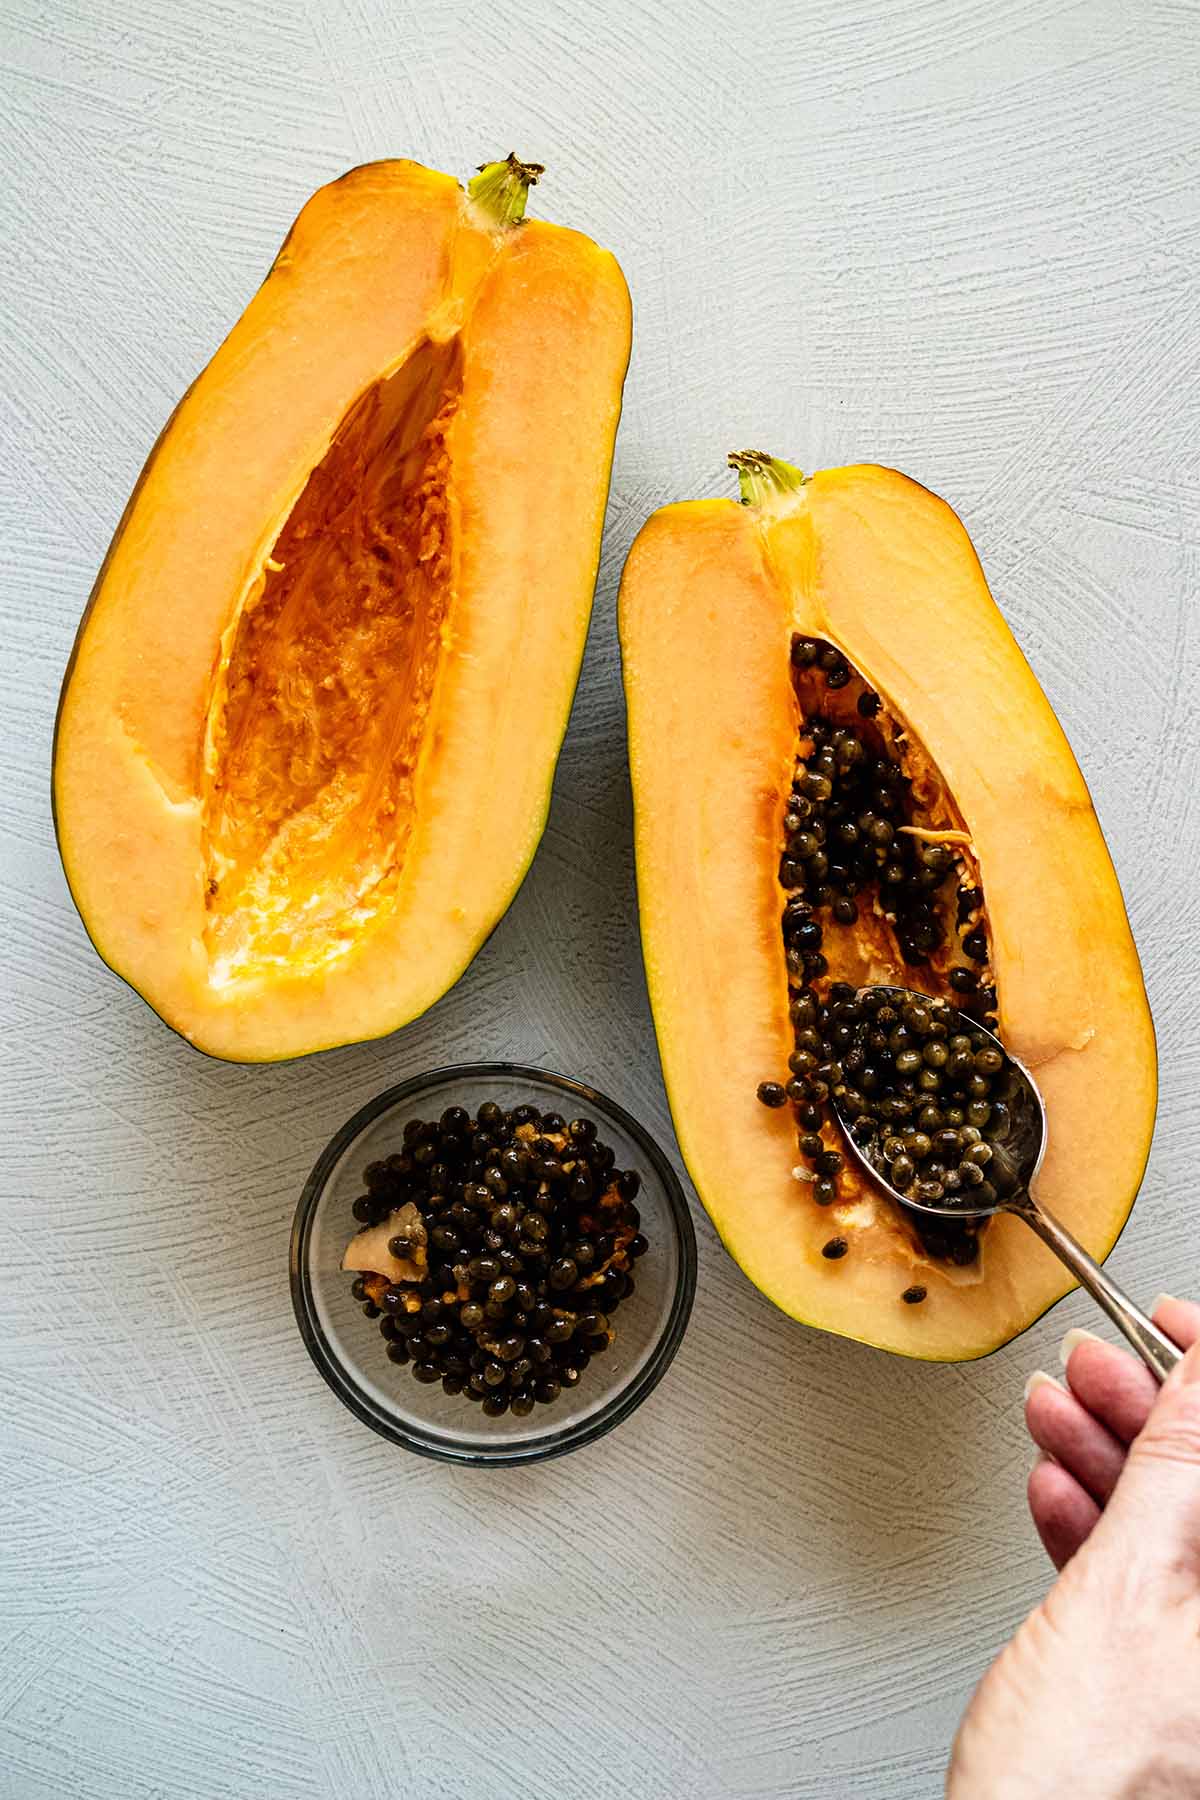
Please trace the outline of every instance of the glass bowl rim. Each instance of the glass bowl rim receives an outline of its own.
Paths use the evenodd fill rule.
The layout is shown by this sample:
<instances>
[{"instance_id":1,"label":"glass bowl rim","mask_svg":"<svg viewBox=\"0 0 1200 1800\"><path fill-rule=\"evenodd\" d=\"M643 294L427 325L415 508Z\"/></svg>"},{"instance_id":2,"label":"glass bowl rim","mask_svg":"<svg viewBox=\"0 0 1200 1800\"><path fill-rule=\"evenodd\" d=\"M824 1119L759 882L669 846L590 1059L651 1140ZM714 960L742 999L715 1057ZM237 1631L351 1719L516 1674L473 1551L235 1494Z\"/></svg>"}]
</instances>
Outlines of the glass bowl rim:
<instances>
[{"instance_id":1,"label":"glass bowl rim","mask_svg":"<svg viewBox=\"0 0 1200 1800\"><path fill-rule=\"evenodd\" d=\"M599 1438L627 1418L658 1384L676 1355L691 1313L697 1282L696 1234L681 1183L660 1145L624 1107L588 1084L557 1072L500 1059L451 1064L428 1070L386 1088L363 1105L336 1131L319 1155L303 1187L293 1221L289 1252L290 1290L297 1327L314 1365L331 1390L355 1417L379 1435L415 1453L439 1461L470 1466L510 1466L553 1458ZM333 1169L354 1139L384 1112L414 1098L427 1087L453 1079L465 1082L482 1077L509 1077L542 1082L611 1116L635 1142L658 1178L675 1233L679 1255L678 1276L666 1321L643 1367L604 1406L584 1420L519 1444L486 1449L429 1436L375 1404L359 1387L330 1342L317 1315L309 1268L309 1248L315 1214Z\"/></svg>"}]
</instances>

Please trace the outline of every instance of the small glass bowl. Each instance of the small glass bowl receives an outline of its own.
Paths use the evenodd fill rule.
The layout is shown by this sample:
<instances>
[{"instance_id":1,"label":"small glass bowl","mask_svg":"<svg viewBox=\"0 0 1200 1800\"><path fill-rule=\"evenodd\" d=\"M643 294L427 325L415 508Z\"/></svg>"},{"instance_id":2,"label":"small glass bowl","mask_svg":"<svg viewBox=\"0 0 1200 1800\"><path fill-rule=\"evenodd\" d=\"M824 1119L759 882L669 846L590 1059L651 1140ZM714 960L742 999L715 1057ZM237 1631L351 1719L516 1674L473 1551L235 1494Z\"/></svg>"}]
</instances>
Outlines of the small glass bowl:
<instances>
[{"instance_id":1,"label":"small glass bowl","mask_svg":"<svg viewBox=\"0 0 1200 1800\"><path fill-rule=\"evenodd\" d=\"M424 1456L465 1464L517 1464L557 1456L599 1437L629 1415L658 1383L675 1355L690 1315L696 1283L696 1239L681 1185L660 1148L624 1109L579 1081L511 1063L473 1063L438 1069L392 1087L365 1105L333 1136L306 1182L295 1216L290 1249L291 1293L300 1334L324 1380L355 1416L384 1437ZM469 1401L415 1381L410 1367L390 1363L377 1320L368 1320L350 1292L353 1276L339 1267L347 1244L359 1227L351 1212L366 1164L400 1149L403 1126L411 1117L436 1118L450 1105L461 1104L473 1113L488 1099L508 1108L528 1101L544 1111L593 1116L619 1167L636 1167L643 1179L637 1202L650 1249L636 1264L636 1290L613 1311L614 1340L606 1354L592 1361L576 1387L526 1417L489 1417Z\"/></svg>"}]
</instances>

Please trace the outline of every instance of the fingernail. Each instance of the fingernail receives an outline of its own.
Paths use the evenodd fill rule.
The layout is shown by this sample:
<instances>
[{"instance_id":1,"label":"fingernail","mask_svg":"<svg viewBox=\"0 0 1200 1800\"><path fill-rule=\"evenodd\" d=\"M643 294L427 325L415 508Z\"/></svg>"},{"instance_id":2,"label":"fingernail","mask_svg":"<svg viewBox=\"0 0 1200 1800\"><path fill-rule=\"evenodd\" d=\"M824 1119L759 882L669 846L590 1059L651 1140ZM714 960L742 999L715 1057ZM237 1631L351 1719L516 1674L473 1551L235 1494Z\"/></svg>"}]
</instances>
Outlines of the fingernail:
<instances>
[{"instance_id":1,"label":"fingernail","mask_svg":"<svg viewBox=\"0 0 1200 1800\"><path fill-rule=\"evenodd\" d=\"M1099 1342L1103 1341L1094 1333L1082 1328L1073 1328L1064 1335L1060 1347L1060 1359L1064 1367L1068 1364L1070 1358L1075 1349L1085 1342Z\"/></svg>"},{"instance_id":2,"label":"fingernail","mask_svg":"<svg viewBox=\"0 0 1200 1800\"><path fill-rule=\"evenodd\" d=\"M1175 1296L1165 1292L1157 1295L1152 1304L1150 1310L1151 1315L1155 1314L1162 1306L1177 1304L1177 1300Z\"/></svg>"},{"instance_id":3,"label":"fingernail","mask_svg":"<svg viewBox=\"0 0 1200 1800\"><path fill-rule=\"evenodd\" d=\"M1041 1386L1048 1383L1057 1387L1059 1385L1047 1372L1036 1370L1029 1375L1024 1388L1024 1402L1028 1402L1034 1392Z\"/></svg>"}]
</instances>

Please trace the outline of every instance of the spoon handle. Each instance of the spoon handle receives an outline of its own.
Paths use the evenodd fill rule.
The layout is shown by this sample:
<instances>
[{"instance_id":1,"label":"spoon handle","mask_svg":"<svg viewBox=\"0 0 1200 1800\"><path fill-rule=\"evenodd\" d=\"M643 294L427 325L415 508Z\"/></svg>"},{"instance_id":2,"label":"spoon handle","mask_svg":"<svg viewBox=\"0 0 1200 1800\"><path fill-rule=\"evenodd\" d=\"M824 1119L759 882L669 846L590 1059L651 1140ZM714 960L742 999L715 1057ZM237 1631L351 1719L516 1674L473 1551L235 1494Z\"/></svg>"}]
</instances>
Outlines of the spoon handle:
<instances>
[{"instance_id":1,"label":"spoon handle","mask_svg":"<svg viewBox=\"0 0 1200 1800\"><path fill-rule=\"evenodd\" d=\"M1163 1382L1184 1354L1122 1290L1063 1225L1043 1208L1033 1195L1028 1194L1010 1206L1060 1258L1124 1335L1159 1381Z\"/></svg>"}]
</instances>

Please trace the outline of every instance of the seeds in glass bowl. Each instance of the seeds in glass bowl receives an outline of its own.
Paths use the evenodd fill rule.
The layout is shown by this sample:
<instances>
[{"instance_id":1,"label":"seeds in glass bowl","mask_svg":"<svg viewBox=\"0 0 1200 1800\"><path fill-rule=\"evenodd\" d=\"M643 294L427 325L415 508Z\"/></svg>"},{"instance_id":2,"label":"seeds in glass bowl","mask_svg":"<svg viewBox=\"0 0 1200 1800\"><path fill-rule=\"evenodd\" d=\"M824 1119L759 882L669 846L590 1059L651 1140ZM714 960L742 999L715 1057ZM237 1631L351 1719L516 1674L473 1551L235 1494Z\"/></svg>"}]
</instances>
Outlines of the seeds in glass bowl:
<instances>
[{"instance_id":1,"label":"seeds in glass bowl","mask_svg":"<svg viewBox=\"0 0 1200 1800\"><path fill-rule=\"evenodd\" d=\"M359 1229L346 1250L341 1267L356 1274L351 1293L369 1317L379 1317L389 1360L411 1369L415 1378L479 1406L487 1416L524 1415L579 1383L592 1357L608 1349L615 1333L611 1315L635 1292L633 1265L648 1248L636 1202L641 1183L637 1170L616 1168L614 1151L599 1140L594 1120L564 1118L526 1104L506 1110L486 1101L473 1119L463 1106L448 1107L437 1121L409 1120L402 1131L403 1149L364 1170L364 1191L351 1208Z\"/></svg>"}]
</instances>

